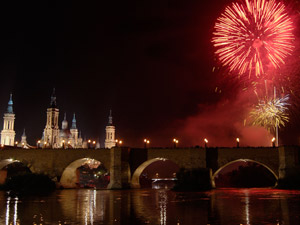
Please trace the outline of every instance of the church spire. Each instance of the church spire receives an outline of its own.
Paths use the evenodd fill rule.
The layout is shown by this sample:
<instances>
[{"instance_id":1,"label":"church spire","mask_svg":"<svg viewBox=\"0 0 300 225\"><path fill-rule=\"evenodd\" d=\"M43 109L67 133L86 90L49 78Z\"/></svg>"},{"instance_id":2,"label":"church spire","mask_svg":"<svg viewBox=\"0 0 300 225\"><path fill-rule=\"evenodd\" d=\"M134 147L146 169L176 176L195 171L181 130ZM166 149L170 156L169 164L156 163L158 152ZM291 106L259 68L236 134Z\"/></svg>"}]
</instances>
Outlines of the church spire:
<instances>
[{"instance_id":1,"label":"church spire","mask_svg":"<svg viewBox=\"0 0 300 225\"><path fill-rule=\"evenodd\" d=\"M68 123L66 117L66 113L64 113L64 120L62 122L62 130L64 130L68 129Z\"/></svg>"},{"instance_id":2,"label":"church spire","mask_svg":"<svg viewBox=\"0 0 300 225\"><path fill-rule=\"evenodd\" d=\"M72 125L71 129L77 129L76 125L76 121L75 114L74 112L72 121Z\"/></svg>"},{"instance_id":3,"label":"church spire","mask_svg":"<svg viewBox=\"0 0 300 225\"><path fill-rule=\"evenodd\" d=\"M22 137L26 137L25 128L24 128L23 132Z\"/></svg>"},{"instance_id":4,"label":"church spire","mask_svg":"<svg viewBox=\"0 0 300 225\"><path fill-rule=\"evenodd\" d=\"M10 98L8 104L7 113L13 113L13 105L12 94L10 94Z\"/></svg>"},{"instance_id":5,"label":"church spire","mask_svg":"<svg viewBox=\"0 0 300 225\"><path fill-rule=\"evenodd\" d=\"M53 88L53 92L51 96L51 100L50 104L51 108L56 108L56 101L55 88Z\"/></svg>"},{"instance_id":6,"label":"church spire","mask_svg":"<svg viewBox=\"0 0 300 225\"><path fill-rule=\"evenodd\" d=\"M113 125L112 118L112 110L110 110L109 121L108 120L108 125L111 126Z\"/></svg>"}]
</instances>

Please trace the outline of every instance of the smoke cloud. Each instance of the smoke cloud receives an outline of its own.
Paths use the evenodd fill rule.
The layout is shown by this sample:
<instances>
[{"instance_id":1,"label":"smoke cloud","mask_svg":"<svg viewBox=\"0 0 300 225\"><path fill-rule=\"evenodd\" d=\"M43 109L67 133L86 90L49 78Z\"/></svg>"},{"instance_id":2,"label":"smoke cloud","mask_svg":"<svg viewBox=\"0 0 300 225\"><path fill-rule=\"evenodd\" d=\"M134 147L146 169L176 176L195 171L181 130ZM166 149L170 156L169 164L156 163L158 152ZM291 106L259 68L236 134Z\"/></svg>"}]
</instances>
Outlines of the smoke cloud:
<instances>
[{"instance_id":1,"label":"smoke cloud","mask_svg":"<svg viewBox=\"0 0 300 225\"><path fill-rule=\"evenodd\" d=\"M234 100L222 100L214 105L199 105L199 113L180 122L182 127L178 132L178 137L182 138L182 142L186 144L204 146L204 138L208 138L208 146L212 147L217 146L231 147L236 146L236 138L240 138L240 146L271 146L271 142L272 136L265 128L250 126L248 116L250 109L249 98L246 92L240 92Z\"/></svg>"}]
</instances>

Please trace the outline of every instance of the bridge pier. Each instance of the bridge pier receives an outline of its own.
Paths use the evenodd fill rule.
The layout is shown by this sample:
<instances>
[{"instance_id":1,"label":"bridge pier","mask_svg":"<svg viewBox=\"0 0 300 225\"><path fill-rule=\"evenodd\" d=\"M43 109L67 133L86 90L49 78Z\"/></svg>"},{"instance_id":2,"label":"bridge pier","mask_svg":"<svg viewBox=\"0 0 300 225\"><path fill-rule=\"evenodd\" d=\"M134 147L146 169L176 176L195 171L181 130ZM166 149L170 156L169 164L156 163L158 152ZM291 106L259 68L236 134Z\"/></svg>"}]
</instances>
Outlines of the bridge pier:
<instances>
[{"instance_id":1,"label":"bridge pier","mask_svg":"<svg viewBox=\"0 0 300 225\"><path fill-rule=\"evenodd\" d=\"M130 148L122 148L116 147L111 149L110 150L110 161L111 159L110 168L110 182L107 188L108 189L123 189L130 188L130 179L131 179L129 162Z\"/></svg>"},{"instance_id":2,"label":"bridge pier","mask_svg":"<svg viewBox=\"0 0 300 225\"><path fill-rule=\"evenodd\" d=\"M300 151L299 147L289 146L282 146L278 148L279 154L279 166L278 173L279 171L278 187L287 187L289 188L294 185L299 186L300 182Z\"/></svg>"}]
</instances>

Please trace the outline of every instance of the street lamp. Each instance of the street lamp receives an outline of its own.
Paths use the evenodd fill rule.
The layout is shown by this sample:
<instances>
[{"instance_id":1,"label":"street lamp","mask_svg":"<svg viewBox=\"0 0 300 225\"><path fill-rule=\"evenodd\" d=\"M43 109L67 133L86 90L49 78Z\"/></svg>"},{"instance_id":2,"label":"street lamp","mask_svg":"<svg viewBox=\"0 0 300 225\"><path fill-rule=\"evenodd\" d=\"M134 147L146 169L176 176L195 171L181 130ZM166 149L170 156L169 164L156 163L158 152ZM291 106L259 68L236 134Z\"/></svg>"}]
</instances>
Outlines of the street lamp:
<instances>
[{"instance_id":1,"label":"street lamp","mask_svg":"<svg viewBox=\"0 0 300 225\"><path fill-rule=\"evenodd\" d=\"M237 148L239 148L239 144L240 140L239 138L236 138L236 142Z\"/></svg>"},{"instance_id":2,"label":"street lamp","mask_svg":"<svg viewBox=\"0 0 300 225\"><path fill-rule=\"evenodd\" d=\"M271 141L272 143L272 147L275 147L275 143L276 139L274 136Z\"/></svg>"},{"instance_id":3,"label":"street lamp","mask_svg":"<svg viewBox=\"0 0 300 225\"><path fill-rule=\"evenodd\" d=\"M205 148L207 148L208 141L205 137L204 142Z\"/></svg>"},{"instance_id":4,"label":"street lamp","mask_svg":"<svg viewBox=\"0 0 300 225\"><path fill-rule=\"evenodd\" d=\"M150 142L150 140L146 139L144 139L144 148L147 148L149 146Z\"/></svg>"},{"instance_id":5,"label":"street lamp","mask_svg":"<svg viewBox=\"0 0 300 225\"><path fill-rule=\"evenodd\" d=\"M95 150L96 146L96 141L91 142L93 143L93 147Z\"/></svg>"},{"instance_id":6,"label":"street lamp","mask_svg":"<svg viewBox=\"0 0 300 225\"><path fill-rule=\"evenodd\" d=\"M41 147L40 146L41 141L39 139L37 142L37 148Z\"/></svg>"},{"instance_id":7,"label":"street lamp","mask_svg":"<svg viewBox=\"0 0 300 225\"><path fill-rule=\"evenodd\" d=\"M179 142L178 139L174 138L174 140L173 138L174 148L176 148Z\"/></svg>"},{"instance_id":8,"label":"street lamp","mask_svg":"<svg viewBox=\"0 0 300 225\"><path fill-rule=\"evenodd\" d=\"M65 140L63 140L62 143L62 148L65 148Z\"/></svg>"},{"instance_id":9,"label":"street lamp","mask_svg":"<svg viewBox=\"0 0 300 225\"><path fill-rule=\"evenodd\" d=\"M116 147L117 147L121 145L122 145L123 141L121 140L116 139L115 142L116 140Z\"/></svg>"},{"instance_id":10,"label":"street lamp","mask_svg":"<svg viewBox=\"0 0 300 225\"><path fill-rule=\"evenodd\" d=\"M89 138L88 143L88 149L90 149L91 140Z\"/></svg>"},{"instance_id":11,"label":"street lamp","mask_svg":"<svg viewBox=\"0 0 300 225\"><path fill-rule=\"evenodd\" d=\"M15 142L15 147L17 147L18 143L18 141Z\"/></svg>"}]
</instances>

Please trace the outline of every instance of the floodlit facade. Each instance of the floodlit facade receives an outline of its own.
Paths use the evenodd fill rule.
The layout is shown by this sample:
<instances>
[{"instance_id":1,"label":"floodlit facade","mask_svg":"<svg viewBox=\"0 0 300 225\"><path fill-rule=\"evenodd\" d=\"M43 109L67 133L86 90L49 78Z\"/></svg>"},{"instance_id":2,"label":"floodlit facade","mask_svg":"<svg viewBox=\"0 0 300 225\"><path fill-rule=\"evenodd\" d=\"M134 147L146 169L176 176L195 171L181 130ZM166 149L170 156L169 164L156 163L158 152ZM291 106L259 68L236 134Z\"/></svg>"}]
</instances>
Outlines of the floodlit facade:
<instances>
[{"instance_id":1,"label":"floodlit facade","mask_svg":"<svg viewBox=\"0 0 300 225\"><path fill-rule=\"evenodd\" d=\"M4 118L3 125L3 129L1 132L1 145L4 146L14 146L15 140L15 134L16 134L14 130L15 115L13 112L13 108L12 93L10 96L10 99L8 103L8 107L6 112L4 115L3 120Z\"/></svg>"},{"instance_id":2,"label":"floodlit facade","mask_svg":"<svg viewBox=\"0 0 300 225\"><path fill-rule=\"evenodd\" d=\"M47 148L47 147L54 148L84 148L84 146L82 138L78 131L76 123L76 119L75 114L73 116L71 129L68 128L68 123L66 117L66 112L64 115L64 119L62 122L62 129L60 130L58 125L59 115L59 110L56 103L55 88L51 97L50 106L47 110L47 120L42 139L38 147L42 147Z\"/></svg>"},{"instance_id":3,"label":"floodlit facade","mask_svg":"<svg viewBox=\"0 0 300 225\"><path fill-rule=\"evenodd\" d=\"M106 135L105 144L105 148L109 148L109 149L116 146L115 133L115 126L113 125L112 118L112 113L110 109L110 112L108 124L106 127Z\"/></svg>"}]
</instances>

